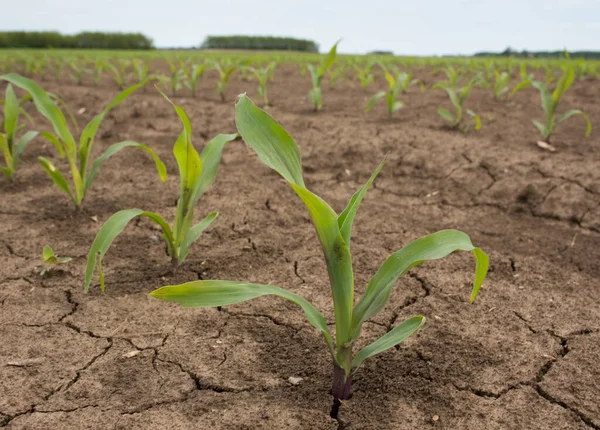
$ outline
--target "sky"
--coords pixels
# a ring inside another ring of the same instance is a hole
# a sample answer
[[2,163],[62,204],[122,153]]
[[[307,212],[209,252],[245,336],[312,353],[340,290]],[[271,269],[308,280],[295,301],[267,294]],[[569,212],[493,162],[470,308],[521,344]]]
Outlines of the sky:
[[324,52],[338,39],[342,39],[338,53],[364,53],[375,50],[389,50],[398,55],[443,55],[472,54],[479,51],[502,51],[509,46],[517,50],[600,50],[600,0],[379,0],[119,0],[23,0],[10,2],[10,7],[4,8],[0,17],[0,31],[23,30],[55,30],[68,34],[84,31],[103,31],[140,32],[153,39],[156,47],[191,47],[200,45],[207,35],[262,35],[285,36],[314,40]]

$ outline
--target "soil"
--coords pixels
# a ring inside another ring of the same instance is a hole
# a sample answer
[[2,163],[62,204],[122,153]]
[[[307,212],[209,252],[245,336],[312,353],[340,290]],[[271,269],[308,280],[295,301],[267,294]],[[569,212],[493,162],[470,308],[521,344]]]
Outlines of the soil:
[[[89,294],[83,294],[83,276],[87,252],[102,223],[117,210],[137,207],[161,213],[170,222],[174,216],[179,183],[172,148],[181,126],[171,106],[152,88],[137,92],[115,109],[101,125],[94,154],[118,141],[133,139],[152,146],[166,163],[171,177],[162,185],[150,158],[137,149],[124,150],[104,164],[80,212],[51,182],[35,159],[44,155],[64,167],[51,145],[38,138],[24,153],[14,183],[0,177],[0,426],[9,429],[284,429],[600,429],[600,131],[584,140],[585,122],[576,116],[560,126],[552,141],[558,151],[552,154],[537,147],[538,134],[530,119],[542,118],[538,92],[529,88],[508,101],[494,101],[490,91],[475,90],[467,104],[484,119],[481,131],[449,131],[435,111],[449,102],[442,89],[421,93],[416,85],[403,98],[406,105],[389,121],[382,103],[368,114],[363,111],[369,96],[386,86],[380,77],[365,93],[356,82],[342,81],[333,91],[325,81],[323,112],[313,114],[307,97],[311,78],[300,75],[298,67],[281,66],[269,86],[270,112],[292,134],[301,149],[307,186],[340,211],[387,153],[389,160],[363,203],[355,223],[352,249],[358,296],[387,256],[415,238],[445,228],[461,229],[490,255],[490,273],[475,304],[468,303],[474,265],[471,254],[462,253],[417,267],[399,281],[385,310],[366,323],[361,344],[367,344],[410,315],[426,315],[427,323],[417,334],[399,346],[368,360],[355,376],[353,397],[341,405],[337,420],[330,417],[332,365],[324,341],[295,305],[275,298],[264,298],[221,309],[184,309],[147,296],[154,288],[199,279],[230,279],[278,285],[308,298],[333,322],[328,280],[320,248],[305,208],[290,188],[239,141],[227,145],[216,182],[197,205],[197,218],[217,209],[221,215],[194,245],[185,263],[172,277],[160,232],[147,219],[130,224],[105,256],[106,294],[100,294],[96,278]],[[233,77],[223,104],[214,88],[215,75],[208,75],[193,99],[186,89],[173,99],[187,110],[192,122],[195,144],[199,149],[216,134],[234,132],[234,96],[244,91],[257,100],[256,83]],[[117,91],[108,80],[97,87],[89,81],[78,87],[65,78],[40,80],[44,88],[63,97],[83,125],[113,98]],[[577,81],[564,100],[563,108],[581,108],[600,126],[599,80]],[[73,261],[40,278],[41,250],[45,243]],[[41,129],[48,124],[27,105]],[[439,78],[420,72],[428,86]],[[294,386],[289,378],[303,378]]]

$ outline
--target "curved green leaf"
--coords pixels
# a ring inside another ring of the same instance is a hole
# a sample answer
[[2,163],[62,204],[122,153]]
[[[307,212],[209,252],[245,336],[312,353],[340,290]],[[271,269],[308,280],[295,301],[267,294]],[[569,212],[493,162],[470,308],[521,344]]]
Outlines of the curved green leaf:
[[86,126],[80,136],[79,159],[79,169],[82,175],[86,175],[88,161],[97,131],[101,123],[108,112],[119,104],[133,92],[145,84],[144,82],[132,86],[119,93],[105,108],[102,112],[92,119]]
[[43,137],[51,143],[52,143],[57,150],[61,158],[65,158],[65,152],[63,148],[63,146],[59,140],[53,133],[49,132],[41,132],[39,135]]
[[355,370],[368,358],[385,351],[404,341],[418,330],[425,322],[425,317],[421,316],[415,316],[403,322],[372,343],[360,350],[353,359],[352,364],[352,368]]
[[361,202],[370,187],[382,169],[387,159],[387,154],[365,185],[352,196],[347,206],[340,214],[338,218],[338,223],[341,235],[345,242],[350,246],[351,233],[354,219]]
[[166,167],[154,151],[148,146],[132,141],[123,141],[112,145],[100,156],[95,160],[86,179],[85,190],[87,191],[91,186],[94,181],[100,166],[104,161],[126,147],[137,147],[147,152],[153,159],[162,182],[165,182],[167,178],[167,174]]
[[354,308],[353,317],[353,337],[357,338],[363,322],[381,310],[388,300],[392,288],[396,281],[410,269],[429,260],[440,259],[455,251],[473,251],[476,261],[475,279],[470,301],[474,301],[486,275],[489,263],[487,255],[478,248],[474,247],[466,234],[456,230],[443,230],[417,239],[390,256],[383,264],[370,281],[363,296]]
[[338,45],[341,41],[341,39],[334,44],[321,64],[318,72],[319,76],[320,77],[324,76],[328,69],[332,66],[335,61],[337,53],[337,47]]
[[387,94],[385,91],[381,91],[377,93],[369,100],[369,101],[366,107],[365,106],[365,111],[368,112],[372,109],[376,102],[386,95]]
[[0,80],[5,80],[29,92],[31,95],[37,109],[44,117],[50,121],[56,133],[64,143],[66,147],[67,153],[74,157],[76,152],[75,142],[68,128],[67,122],[62,112],[51,99],[48,93],[46,92],[33,81],[14,73],[0,75]]
[[55,167],[53,163],[47,159],[43,157],[39,157],[37,158],[53,181],[62,191],[69,195],[75,203],[75,199],[66,180],[59,170]]
[[180,246],[180,253],[178,261],[180,265],[184,261],[187,256],[189,251],[189,247],[196,241],[204,230],[216,219],[219,214],[218,212],[212,212],[194,226],[190,228],[185,237],[185,238]]
[[20,138],[15,146],[13,155],[15,167],[21,154],[25,149],[30,142],[39,134],[37,131],[29,131]]
[[17,98],[13,89],[12,85],[9,84],[6,89],[5,95],[4,112],[4,127],[7,138],[10,144],[16,132],[19,110],[19,102]]
[[438,114],[444,119],[452,123],[454,123],[455,119],[450,113],[447,109],[443,108],[439,108],[438,110]]
[[303,309],[309,322],[323,333],[330,350],[333,354],[332,338],[328,330],[326,321],[322,314],[311,304],[305,299],[284,289],[275,286],[255,284],[231,281],[208,280],[206,281],[195,281],[175,286],[166,286],[149,293],[153,297],[165,301],[178,303],[185,307],[211,307],[232,305],[266,295],[275,295],[295,303]]
[[157,214],[139,209],[130,209],[120,211],[112,215],[104,224],[96,236],[88,254],[84,285],[84,291],[88,292],[90,284],[94,271],[97,265],[99,274],[101,290],[104,293],[104,280],[101,263],[102,259],[117,235],[121,233],[128,223],[134,218],[140,216],[147,217],[158,224],[163,230],[163,235],[171,252],[173,244],[173,237],[171,229],[164,219]]
[[236,114],[235,119],[238,130],[246,143],[255,151],[262,162],[277,172],[289,182],[301,187],[305,187],[302,175],[302,167],[301,156],[297,146],[288,132],[265,112],[254,105],[246,95],[242,93],[239,97],[235,107]]
[[207,143],[200,156],[202,163],[202,170],[199,178],[195,186],[192,198],[192,202],[195,203],[200,197],[214,182],[219,167],[224,146],[239,137],[238,133],[232,134],[219,134]]

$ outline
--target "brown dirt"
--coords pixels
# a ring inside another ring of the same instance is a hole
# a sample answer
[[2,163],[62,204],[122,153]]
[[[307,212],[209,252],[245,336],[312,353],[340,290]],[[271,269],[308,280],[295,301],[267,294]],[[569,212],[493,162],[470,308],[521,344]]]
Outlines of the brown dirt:
[[[323,340],[294,305],[269,297],[222,309],[183,309],[151,299],[147,294],[159,286],[198,279],[230,279],[272,283],[304,295],[333,321],[328,281],[318,243],[304,207],[289,188],[238,141],[227,146],[217,181],[197,206],[198,217],[217,209],[222,215],[199,240],[176,276],[164,278],[169,264],[157,229],[145,220],[132,224],[114,243],[104,261],[108,291],[102,296],[96,284],[89,295],[82,294],[85,257],[100,225],[116,210],[137,207],[158,212],[173,220],[178,182],[171,149],[181,127],[171,107],[152,89],[137,93],[117,108],[101,126],[95,152],[119,140],[134,139],[154,147],[166,162],[171,178],[161,185],[150,159],[135,150],[124,151],[103,166],[80,214],[53,185],[35,160],[40,154],[61,163],[50,145],[39,140],[24,154],[15,183],[0,178],[0,337],[0,425],[12,429],[196,429],[296,429],[600,429],[600,265],[600,132],[583,140],[584,122],[575,118],[562,125],[553,140],[559,151],[553,155],[536,148],[537,134],[530,120],[541,116],[537,92],[528,89],[509,101],[495,102],[490,93],[477,89],[468,104],[485,119],[481,132],[448,132],[435,111],[448,102],[442,90],[421,94],[416,86],[403,98],[407,106],[388,121],[382,104],[366,115],[362,110],[370,94],[385,86],[381,79],[366,93],[348,81],[324,92],[325,111],[313,114],[306,96],[310,82],[288,66],[279,69],[269,91],[274,106],[269,111],[292,133],[302,150],[307,185],[339,211],[387,152],[390,160],[364,201],[355,224],[353,247],[357,294],[388,255],[416,237],[444,228],[462,229],[491,256],[491,271],[475,305],[467,303],[473,268],[472,256],[460,254],[415,269],[400,281],[384,311],[365,325],[363,344],[375,338],[406,317],[422,313],[429,319],[424,329],[402,345],[367,361],[356,377],[353,398],[342,405],[338,421],[329,417],[331,365]],[[234,79],[227,91],[228,102],[221,105],[209,75],[195,100],[184,93],[174,99],[189,112],[198,149],[215,134],[234,132],[234,95],[246,91],[254,97],[256,84]],[[117,93],[107,81],[101,88],[45,80],[42,86],[61,95],[85,123]],[[600,126],[600,107],[595,103],[599,82],[577,82],[563,104],[583,109]],[[39,278],[41,248],[46,244],[75,260],[45,279]],[[303,378],[297,387],[287,383],[290,376]]]

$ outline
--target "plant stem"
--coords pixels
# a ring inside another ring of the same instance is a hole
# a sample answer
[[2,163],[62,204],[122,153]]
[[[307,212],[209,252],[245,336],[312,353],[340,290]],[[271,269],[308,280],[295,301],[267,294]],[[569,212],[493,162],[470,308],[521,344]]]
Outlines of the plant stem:
[[346,370],[341,367],[336,363],[334,366],[333,376],[332,393],[334,400],[345,400],[349,399],[351,395],[352,385],[352,379],[351,375],[346,375]]
[[170,273],[173,274],[175,273],[178,267],[179,263],[178,264],[178,259],[173,257],[171,260],[170,269]]

